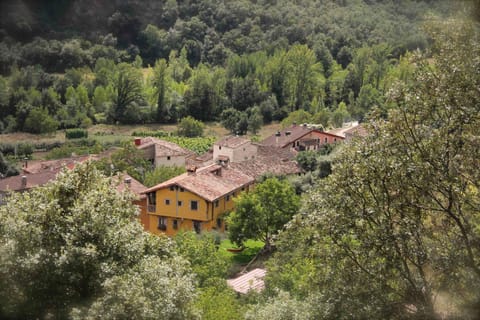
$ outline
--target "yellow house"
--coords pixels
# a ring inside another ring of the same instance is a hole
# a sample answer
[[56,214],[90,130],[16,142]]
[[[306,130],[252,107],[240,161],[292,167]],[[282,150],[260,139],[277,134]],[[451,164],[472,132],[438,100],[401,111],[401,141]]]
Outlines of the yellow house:
[[147,206],[148,228],[151,233],[158,234],[174,235],[180,230],[194,230],[198,233],[204,230],[214,230],[225,231],[223,215],[234,208],[233,198],[242,192],[247,191],[252,187],[255,179],[226,165],[213,164],[197,170],[194,166],[185,173],[141,192],[147,195]]

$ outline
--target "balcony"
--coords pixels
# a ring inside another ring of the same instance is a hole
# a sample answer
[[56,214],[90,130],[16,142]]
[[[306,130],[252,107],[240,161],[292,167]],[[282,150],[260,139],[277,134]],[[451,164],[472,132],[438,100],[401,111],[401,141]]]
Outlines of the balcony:
[[157,212],[156,211],[156,205],[148,205],[147,207],[147,211],[153,213]]

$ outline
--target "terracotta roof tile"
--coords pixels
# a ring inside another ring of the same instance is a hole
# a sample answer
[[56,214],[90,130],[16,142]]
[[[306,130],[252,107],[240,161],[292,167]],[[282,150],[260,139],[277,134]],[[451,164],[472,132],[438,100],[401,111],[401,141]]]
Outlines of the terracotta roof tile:
[[364,137],[368,135],[368,133],[364,126],[362,124],[358,124],[358,122],[354,123],[349,125],[351,126],[340,128],[336,128],[328,131],[328,133],[334,134],[340,136],[347,138],[349,137],[356,136]]
[[137,180],[129,175],[125,173],[119,175],[114,177],[114,181],[119,184],[116,187],[118,191],[122,192],[126,190],[127,188],[141,199],[146,197],[146,195],[141,193],[148,189],[147,188],[146,186],[145,186]]
[[81,163],[91,159],[96,161],[99,157],[95,155],[86,155],[84,156],[76,156],[72,157],[53,160],[33,160],[27,161],[27,166],[22,168],[24,173],[28,173],[30,174],[43,172],[48,171],[52,171],[59,170],[65,167],[72,169],[76,163]]
[[345,131],[344,132],[345,137],[348,138],[355,136],[362,137],[366,137],[368,134],[368,132],[364,126],[360,124],[360,125],[357,126],[349,129]]
[[253,182],[255,181],[252,177],[230,167],[224,167],[214,164],[203,168],[198,169],[195,173],[185,173],[146,190],[141,193],[146,193],[174,185],[181,187],[209,201],[213,201],[225,195]]
[[190,155],[194,153],[187,149],[183,148],[178,145],[174,143],[152,137],[148,137],[141,140],[141,145],[137,149],[145,149],[154,146],[155,150],[155,156],[175,156]]
[[278,147],[282,148],[290,144],[299,139],[312,132],[317,132],[331,136],[341,138],[343,139],[343,137],[327,132],[321,131],[317,129],[302,125],[294,125],[290,127],[278,132],[261,141],[262,145]]
[[313,129],[306,127],[302,125],[294,125],[268,137],[261,142],[262,145],[272,146],[279,147],[283,147],[297,140],[314,130]]
[[282,175],[288,175],[301,173],[302,170],[294,159],[295,158],[295,154],[286,149],[268,146],[259,145],[256,158],[236,163],[230,163],[229,166],[238,170],[256,179],[265,174]]
[[[0,191],[4,192],[13,191],[20,191],[29,189],[43,185],[55,179],[57,174],[60,170],[55,170],[53,171],[47,171],[36,173],[19,175],[6,178],[0,180]],[[24,187],[22,184],[22,180],[24,176],[26,179],[26,184]]]
[[266,273],[265,269],[257,268],[237,278],[227,280],[227,284],[234,290],[237,292],[244,294],[251,290],[255,291],[260,292],[265,288],[264,279]]
[[240,136],[228,136],[215,143],[215,145],[227,147],[232,148],[236,148],[240,146],[250,142],[250,140]]
[[202,167],[207,166],[213,164],[213,151],[211,148],[210,150],[203,154],[198,156],[194,155],[190,156],[186,158],[186,164],[187,166],[191,166],[193,165],[197,167]]

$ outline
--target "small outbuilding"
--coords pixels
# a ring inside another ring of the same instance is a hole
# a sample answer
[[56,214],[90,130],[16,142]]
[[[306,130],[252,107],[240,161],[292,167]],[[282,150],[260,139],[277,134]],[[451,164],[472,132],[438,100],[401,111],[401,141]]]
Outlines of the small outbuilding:
[[235,291],[242,294],[245,294],[252,290],[259,292],[263,291],[265,287],[264,278],[266,274],[266,269],[257,268],[239,277],[232,279],[227,280],[227,284]]

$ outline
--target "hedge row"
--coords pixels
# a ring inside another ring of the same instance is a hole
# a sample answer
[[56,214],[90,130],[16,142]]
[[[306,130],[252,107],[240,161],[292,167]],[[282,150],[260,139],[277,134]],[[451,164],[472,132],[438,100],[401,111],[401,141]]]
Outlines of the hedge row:
[[66,139],[73,139],[88,138],[88,131],[84,129],[75,128],[73,129],[68,129],[65,131],[65,135]]
[[170,136],[170,134],[171,133],[160,130],[156,130],[158,131],[134,131],[132,134],[132,136],[141,137],[155,137],[159,138],[166,137]]

